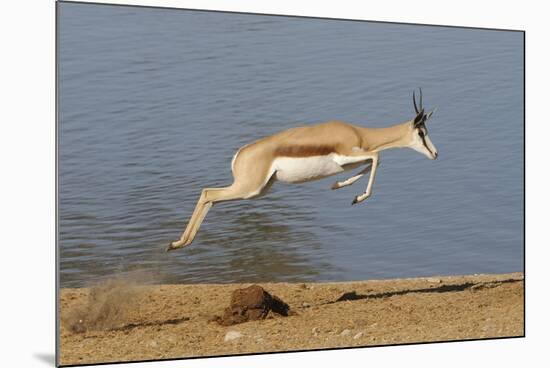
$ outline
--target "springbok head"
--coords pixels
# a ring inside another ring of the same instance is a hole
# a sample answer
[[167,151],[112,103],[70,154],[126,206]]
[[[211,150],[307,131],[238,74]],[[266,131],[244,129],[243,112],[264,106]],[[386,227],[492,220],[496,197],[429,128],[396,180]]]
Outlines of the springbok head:
[[412,121],[412,139],[409,147],[433,160],[435,160],[438,156],[438,152],[428,135],[428,132],[426,127],[426,123],[431,117],[435,109],[425,114],[425,112],[422,101],[422,91],[419,87],[419,101],[418,106],[416,100],[415,93],[413,90],[413,103],[416,114],[416,116]]

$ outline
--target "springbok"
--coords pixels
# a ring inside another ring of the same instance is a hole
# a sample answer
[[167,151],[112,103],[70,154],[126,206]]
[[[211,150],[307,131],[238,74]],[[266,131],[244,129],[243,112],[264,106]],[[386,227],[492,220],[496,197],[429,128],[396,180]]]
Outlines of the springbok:
[[432,160],[437,158],[438,154],[428,135],[425,124],[435,111],[425,113],[422,103],[422,92],[420,88],[419,108],[413,91],[413,103],[416,114],[414,118],[403,123],[383,128],[372,128],[362,127],[339,121],[332,121],[310,126],[292,128],[241,147],[234,156],[231,165],[234,181],[230,186],[222,188],[207,188],[203,189],[190,220],[180,239],[169,244],[167,251],[187,246],[192,243],[206,215],[214,203],[231,200],[256,198],[265,195],[275,180],[290,183],[301,183],[315,180],[338,174],[365,165],[363,169],[349,179],[335,182],[331,189],[338,189],[352,184],[370,171],[370,177],[365,191],[353,199],[352,205],[362,202],[371,195],[379,161],[379,152],[387,149],[408,147],[423,154]]

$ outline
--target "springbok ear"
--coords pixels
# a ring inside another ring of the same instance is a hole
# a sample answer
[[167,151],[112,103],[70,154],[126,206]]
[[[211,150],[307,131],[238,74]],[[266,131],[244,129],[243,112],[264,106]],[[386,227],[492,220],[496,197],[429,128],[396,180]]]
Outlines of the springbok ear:
[[437,109],[438,108],[434,108],[432,111],[427,114],[426,115],[426,120],[430,119],[433,114]]

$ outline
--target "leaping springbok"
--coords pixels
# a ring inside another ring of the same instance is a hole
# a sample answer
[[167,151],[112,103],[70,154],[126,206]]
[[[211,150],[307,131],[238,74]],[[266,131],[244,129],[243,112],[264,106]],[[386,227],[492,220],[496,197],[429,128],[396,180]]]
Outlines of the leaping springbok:
[[339,121],[332,121],[310,126],[292,128],[244,146],[237,151],[233,158],[231,165],[234,181],[230,186],[223,188],[207,188],[203,189],[190,220],[180,239],[169,244],[167,251],[184,247],[192,243],[206,215],[214,203],[231,200],[256,198],[265,195],[275,180],[290,183],[301,183],[315,180],[338,174],[365,165],[363,169],[349,179],[336,182],[332,185],[332,189],[338,189],[352,184],[370,171],[370,177],[365,191],[353,199],[352,205],[363,201],[371,195],[379,160],[379,152],[387,149],[408,147],[423,154],[432,160],[437,158],[438,154],[428,135],[425,124],[434,111],[425,114],[422,102],[422,92],[420,88],[419,108],[413,91],[413,103],[416,114],[414,118],[403,123],[383,128],[366,128]]

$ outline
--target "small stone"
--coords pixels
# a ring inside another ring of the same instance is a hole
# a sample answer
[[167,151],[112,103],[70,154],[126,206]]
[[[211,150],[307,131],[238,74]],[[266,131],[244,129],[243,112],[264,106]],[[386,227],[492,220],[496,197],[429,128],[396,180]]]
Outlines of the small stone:
[[312,330],[312,334],[315,336],[317,336],[319,332],[319,328],[318,327],[314,327]]
[[306,302],[303,302],[302,305],[303,308],[309,308],[310,306],[310,304]]
[[339,334],[342,336],[347,336],[351,334],[351,331],[349,329],[345,329]]
[[364,335],[362,334],[364,333],[360,332],[358,333],[352,337],[354,338],[352,339],[358,339],[362,337]]
[[243,336],[242,335],[239,331],[228,331],[225,336],[224,341],[226,342],[235,340]]
[[437,278],[427,278],[427,281],[431,283],[441,283],[442,281],[441,279]]
[[155,340],[151,340],[153,341],[150,341],[149,346],[152,347],[157,347],[158,345],[156,341]]

